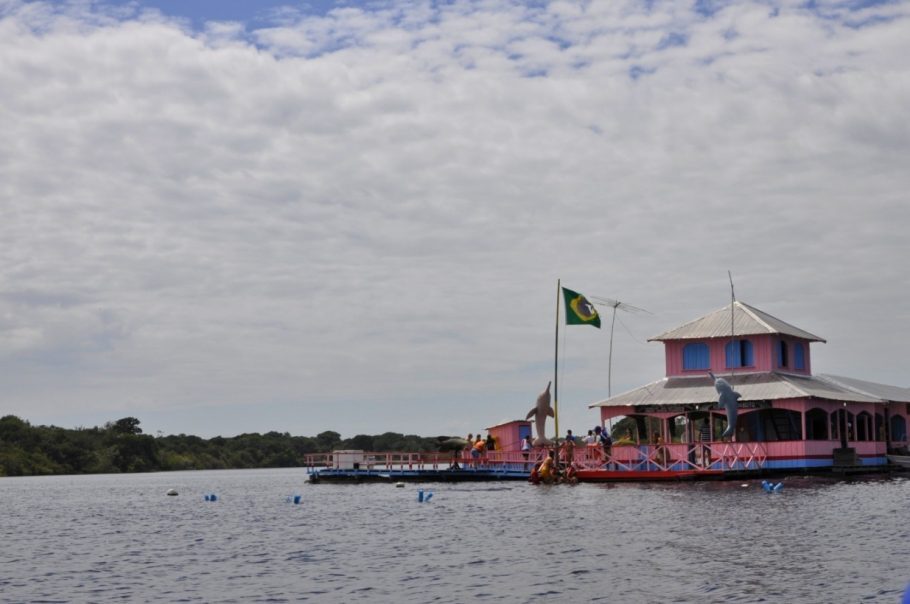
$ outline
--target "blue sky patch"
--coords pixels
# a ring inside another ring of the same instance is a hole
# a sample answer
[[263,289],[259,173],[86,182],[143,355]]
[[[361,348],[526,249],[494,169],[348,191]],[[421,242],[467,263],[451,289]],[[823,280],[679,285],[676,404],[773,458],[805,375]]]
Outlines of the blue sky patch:
[[718,0],[696,0],[693,9],[697,14],[710,18],[722,8],[723,3]]
[[892,5],[898,4],[897,0],[852,0],[845,3],[846,8],[851,11],[856,11],[874,7]]
[[845,26],[852,29],[860,29],[885,23],[889,23],[896,18],[892,16],[874,15],[867,18],[858,20],[848,19],[844,22]]
[[631,79],[636,80],[643,76],[652,74],[656,72],[656,68],[647,68],[635,65],[630,68],[628,72]]
[[676,32],[672,32],[662,38],[658,45],[658,50],[663,50],[671,47],[686,46],[688,39],[688,35]]
[[185,19],[191,23],[194,29],[201,29],[207,21],[231,21],[249,23],[255,26],[273,23],[279,9],[289,8],[302,14],[322,16],[334,8],[355,6],[360,3],[342,2],[335,0],[310,0],[303,2],[295,2],[291,0],[259,0],[252,2],[245,0],[105,0],[97,3],[97,6],[111,6],[134,7],[139,10],[148,9],[157,9],[166,16]]

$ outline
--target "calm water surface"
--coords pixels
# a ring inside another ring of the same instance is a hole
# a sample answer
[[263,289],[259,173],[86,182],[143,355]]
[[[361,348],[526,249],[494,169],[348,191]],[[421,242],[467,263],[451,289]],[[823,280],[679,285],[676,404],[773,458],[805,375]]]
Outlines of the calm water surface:
[[[307,485],[305,472],[296,469],[0,479],[0,602],[523,602],[570,601],[617,602],[899,602],[910,577],[910,480],[902,478],[845,482],[791,477],[780,494],[765,494],[758,482],[628,485],[531,486],[524,483],[392,485]],[[416,501],[418,488],[434,491],[431,502]],[[293,493],[302,495],[301,506],[285,502]],[[204,502],[206,492],[218,494],[218,502]],[[169,487],[180,491],[179,497],[164,496]]]

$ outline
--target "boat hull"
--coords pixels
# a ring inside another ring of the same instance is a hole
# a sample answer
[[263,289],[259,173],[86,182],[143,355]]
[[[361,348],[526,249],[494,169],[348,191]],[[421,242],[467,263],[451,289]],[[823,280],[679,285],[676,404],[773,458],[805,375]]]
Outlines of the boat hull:
[[904,468],[910,469],[910,455],[894,455],[888,454],[887,458],[890,463]]

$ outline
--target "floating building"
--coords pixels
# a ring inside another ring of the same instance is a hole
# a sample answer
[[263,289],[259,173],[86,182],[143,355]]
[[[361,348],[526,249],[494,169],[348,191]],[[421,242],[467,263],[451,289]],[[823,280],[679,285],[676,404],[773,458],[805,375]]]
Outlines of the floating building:
[[[826,340],[739,301],[648,340],[665,343],[666,376],[645,386],[589,405],[599,410],[602,423],[621,416],[632,418],[631,429],[614,443],[610,463],[604,468],[585,468],[579,478],[593,480],[666,478],[759,471],[829,469],[846,471],[888,465],[887,453],[907,450],[907,422],[910,415],[910,389],[831,375],[813,375],[811,345]],[[727,427],[726,411],[716,406],[717,393],[709,371],[727,380],[740,395],[734,436],[722,442],[721,436]]]

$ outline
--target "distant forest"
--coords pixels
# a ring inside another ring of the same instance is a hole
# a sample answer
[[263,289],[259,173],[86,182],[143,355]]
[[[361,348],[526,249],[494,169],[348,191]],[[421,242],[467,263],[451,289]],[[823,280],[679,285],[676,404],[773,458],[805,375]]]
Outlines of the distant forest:
[[358,449],[376,451],[429,452],[443,450],[448,436],[426,437],[388,432],[377,436],[361,435],[342,440],[338,432],[325,431],[311,437],[275,432],[242,434],[234,437],[216,437],[207,439],[185,434],[155,437],[143,433],[138,418],[126,417],[106,424],[102,427],[68,429],[51,426],[34,426],[12,414],[0,418],[0,476],[137,472],[207,469],[235,469],[303,466],[307,454],[328,452],[338,449]]

